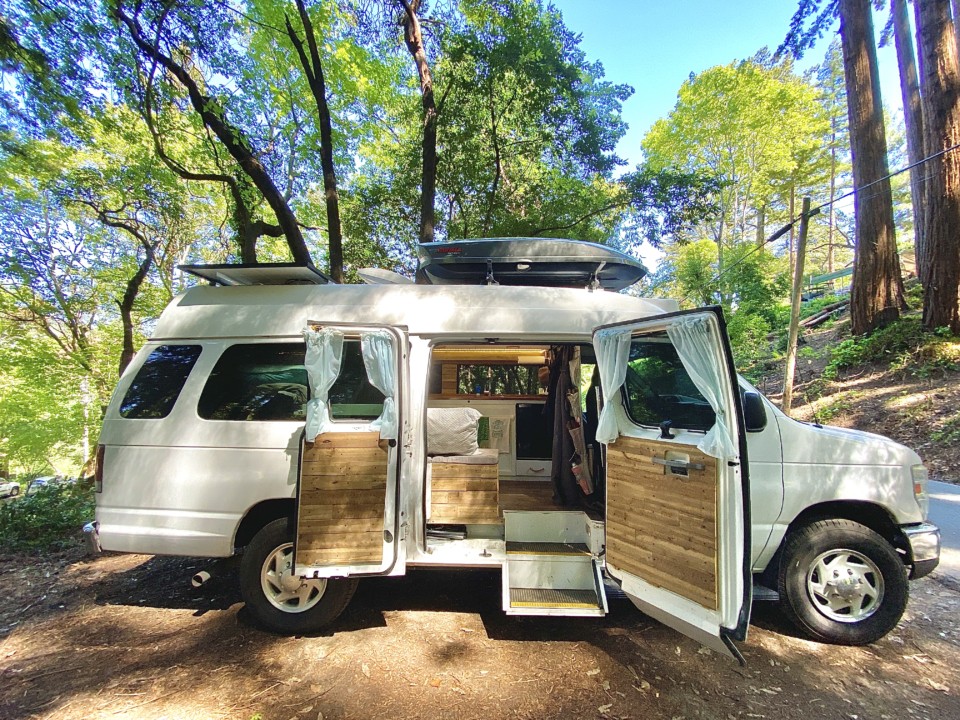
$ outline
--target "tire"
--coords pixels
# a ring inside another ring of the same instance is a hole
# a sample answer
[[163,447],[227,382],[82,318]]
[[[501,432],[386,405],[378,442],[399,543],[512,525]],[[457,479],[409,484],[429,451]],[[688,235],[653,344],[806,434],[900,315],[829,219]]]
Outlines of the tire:
[[20,493],[20,488],[21,487],[17,486],[13,488],[12,489],[10,497],[15,497],[19,495]]
[[358,582],[355,578],[300,581],[290,575],[293,545],[293,532],[288,519],[279,519],[268,524],[255,535],[243,553],[240,569],[240,590],[248,610],[258,623],[268,630],[281,634],[300,634],[314,632],[331,624],[344,610],[355,592]]
[[906,607],[909,594],[906,569],[892,546],[877,533],[863,525],[849,520],[833,519],[815,522],[797,529],[788,536],[780,565],[778,582],[781,609],[805,633],[822,642],[846,645],[864,645],[876,641],[896,627]]

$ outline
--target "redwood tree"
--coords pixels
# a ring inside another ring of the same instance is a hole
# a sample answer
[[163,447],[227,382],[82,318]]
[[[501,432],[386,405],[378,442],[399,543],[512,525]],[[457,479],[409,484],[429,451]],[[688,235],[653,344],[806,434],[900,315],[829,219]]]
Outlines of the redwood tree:
[[950,150],[960,143],[960,71],[958,67],[958,48],[948,0],[924,0],[915,4],[921,72],[921,89],[924,117],[924,150],[929,159],[925,167],[927,214],[926,229],[928,233],[927,260],[929,271],[925,284],[923,319],[924,327],[930,330],[945,326],[960,334],[960,308],[957,303],[960,286],[960,153]]
[[925,285],[928,268],[927,260],[925,223],[927,207],[924,197],[925,186],[923,179],[926,168],[918,164],[924,156],[923,125],[923,116],[916,60],[906,0],[891,0],[891,17],[898,63],[909,164],[918,165],[910,170],[911,197],[914,214],[915,253],[918,275]]
[[870,0],[802,0],[792,20],[790,33],[778,52],[787,49],[797,56],[814,44],[839,15],[849,122],[855,201],[856,244],[851,301],[852,333],[863,334],[897,319],[905,306],[899,259],[897,252],[878,69]]

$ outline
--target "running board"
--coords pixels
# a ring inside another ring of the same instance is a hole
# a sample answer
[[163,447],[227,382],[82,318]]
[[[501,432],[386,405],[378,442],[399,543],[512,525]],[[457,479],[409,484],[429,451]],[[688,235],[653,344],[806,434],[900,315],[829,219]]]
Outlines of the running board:
[[503,609],[509,615],[570,616],[603,616],[608,612],[602,572],[592,548],[599,542],[593,524],[583,513],[566,511],[529,513],[512,511],[504,513],[506,558],[503,564]]

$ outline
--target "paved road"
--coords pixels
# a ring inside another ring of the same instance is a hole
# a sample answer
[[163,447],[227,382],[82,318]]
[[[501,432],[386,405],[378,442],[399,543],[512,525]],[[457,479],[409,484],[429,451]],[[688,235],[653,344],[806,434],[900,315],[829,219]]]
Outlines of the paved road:
[[960,583],[960,486],[941,482],[930,481],[929,485],[930,501],[929,519],[941,529],[942,549],[939,571]]

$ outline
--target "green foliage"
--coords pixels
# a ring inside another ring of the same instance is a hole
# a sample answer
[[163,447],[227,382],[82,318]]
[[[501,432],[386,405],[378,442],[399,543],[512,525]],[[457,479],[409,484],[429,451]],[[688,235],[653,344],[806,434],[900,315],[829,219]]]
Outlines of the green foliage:
[[79,482],[42,487],[34,493],[0,505],[0,546],[7,552],[41,552],[62,550],[79,544],[82,525],[94,518],[95,509],[93,488],[87,484]]
[[738,311],[729,318],[727,327],[733,352],[735,365],[739,371],[750,375],[752,371],[760,372],[765,365],[773,359],[771,344],[767,337],[771,330],[771,326],[768,320],[761,314]]
[[836,378],[842,369],[870,363],[888,363],[893,370],[906,372],[923,377],[939,371],[960,369],[960,339],[952,336],[946,327],[932,334],[924,332],[919,316],[907,316],[898,321],[867,335],[845,339],[832,348],[830,361],[823,372],[826,378]]

